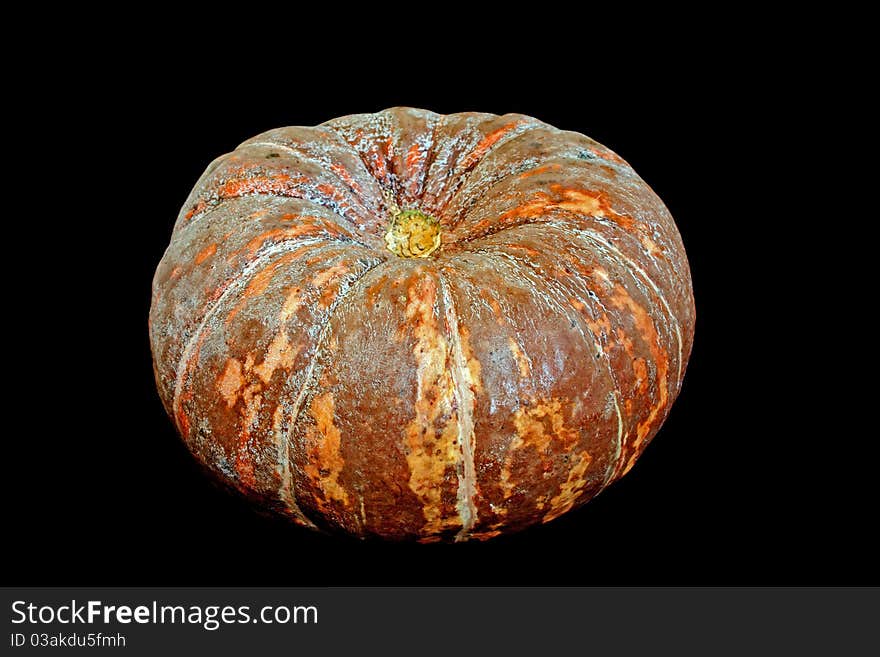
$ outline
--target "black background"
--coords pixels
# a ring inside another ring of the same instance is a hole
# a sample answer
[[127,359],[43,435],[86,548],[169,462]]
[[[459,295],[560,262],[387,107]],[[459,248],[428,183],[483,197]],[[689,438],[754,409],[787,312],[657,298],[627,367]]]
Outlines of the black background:
[[[791,149],[803,106],[792,102],[798,63],[787,55],[748,58],[762,40],[755,35],[722,38],[711,31],[684,39],[656,33],[591,43],[558,36],[549,47],[523,28],[480,44],[392,42],[380,34],[346,48],[337,41],[300,33],[276,53],[223,35],[184,54],[158,37],[130,44],[123,36],[54,62],[51,80],[44,70],[32,72],[48,86],[20,98],[41,124],[23,134],[36,163],[15,172],[34,186],[17,220],[29,257],[11,289],[21,319],[23,364],[6,381],[16,392],[5,456],[7,580],[19,585],[171,585],[854,584],[879,581],[866,533],[872,517],[865,492],[848,483],[853,465],[863,459],[866,431],[848,433],[843,388],[831,384],[815,363],[833,359],[845,336],[831,330],[818,287],[822,269],[792,234],[794,222],[810,221],[794,204],[819,182],[790,174],[800,156]],[[467,110],[526,113],[561,128],[586,133],[623,156],[663,199],[677,221],[691,263],[697,311],[696,339],[682,392],[665,425],[632,472],[585,507],[544,526],[484,543],[456,545],[396,545],[322,536],[262,517],[211,484],[194,464],[164,413],[154,387],[146,323],[152,274],[165,248],[177,211],[208,162],[254,134],[281,125],[312,125],[343,114],[376,111],[399,104],[446,113]],[[337,60],[321,60],[320,51],[333,46]]]

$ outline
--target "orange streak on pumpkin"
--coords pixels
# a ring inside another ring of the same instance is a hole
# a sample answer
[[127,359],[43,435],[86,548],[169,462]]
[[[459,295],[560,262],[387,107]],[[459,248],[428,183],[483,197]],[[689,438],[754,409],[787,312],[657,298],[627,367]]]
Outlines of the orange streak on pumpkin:
[[[549,472],[553,465],[550,456],[553,451],[571,451],[578,442],[578,433],[565,426],[563,411],[563,399],[551,398],[536,401],[529,406],[520,408],[514,413],[513,420],[516,434],[510,444],[501,471],[499,483],[505,500],[511,498],[516,491],[517,483],[514,479],[513,473],[514,461],[519,451],[526,450],[534,450],[545,472]],[[561,490],[555,502],[551,501],[551,514],[556,508],[575,501],[571,498],[577,495],[586,483],[576,484],[582,480],[576,478],[576,482],[571,483],[570,488]],[[538,500],[537,509],[543,508],[545,502]],[[551,451],[551,445],[557,448]],[[527,457],[531,462],[534,457]],[[499,515],[506,515],[505,511]]]
[[424,182],[424,169],[427,159],[427,151],[423,149],[420,143],[416,142],[410,146],[405,157],[403,177],[406,182],[406,188],[413,197],[417,196]]
[[282,329],[275,336],[270,344],[263,361],[260,365],[255,367],[254,371],[262,380],[265,385],[269,383],[275,371],[279,368],[288,369],[292,367],[296,357],[302,349],[302,345],[292,345],[286,331]]
[[511,352],[518,367],[521,379],[528,379],[531,375],[532,368],[530,359],[526,355],[515,339],[511,335],[508,338],[508,345]]
[[324,194],[333,201],[341,205],[346,202],[345,194],[335,187],[327,183],[323,183],[315,186],[316,190]]
[[[303,198],[306,194],[297,186],[308,182],[308,178],[301,176],[293,177],[287,174],[268,175],[259,175],[229,180],[216,190],[216,196],[219,200],[236,198],[251,194],[270,194],[298,198]],[[211,201],[201,200],[185,214],[185,219],[190,220],[194,216],[200,214],[211,205]],[[248,167],[237,167],[232,171],[237,175],[247,176]]]
[[[279,241],[287,236],[290,229],[275,228],[259,235],[248,242],[245,247],[253,256],[268,240]],[[295,236],[302,233],[296,233],[292,236]]]
[[[632,341],[622,328],[618,327],[614,332],[617,338],[617,343],[609,341],[609,345],[618,344],[622,346],[630,360],[632,362],[638,358],[635,354],[635,349]],[[634,400],[628,397],[625,401],[625,406],[627,417],[632,414],[635,404]]]
[[182,396],[180,405],[177,411],[176,416],[177,424],[182,436],[186,439],[188,436],[190,429],[190,425],[188,417],[183,407],[183,402],[188,400],[191,396],[189,393]]
[[239,435],[238,448],[235,463],[235,469],[239,477],[240,484],[248,488],[253,488],[255,484],[255,476],[252,453],[250,448],[251,438],[251,428],[255,423],[262,405],[262,395],[255,391],[260,389],[258,385],[252,385],[245,388],[242,394],[245,404],[242,416],[242,427]]
[[320,307],[325,309],[330,307],[337,298],[342,278],[346,273],[350,271],[349,267],[343,263],[339,263],[315,275],[311,282],[312,286],[320,292],[319,301]]
[[482,366],[479,360],[474,354],[470,344],[470,332],[465,326],[459,326],[460,341],[463,355],[467,365],[470,377],[470,384],[474,393],[482,392],[483,388],[481,375],[482,371]]
[[561,169],[561,165],[557,164],[551,164],[532,169],[519,174],[519,179],[525,179],[532,176],[542,174],[551,171],[555,171]]
[[475,233],[483,229],[511,224],[521,223],[521,220],[540,219],[555,210],[559,210],[581,216],[607,217],[629,232],[638,226],[633,218],[618,213],[613,209],[607,196],[604,192],[572,188],[566,188],[559,184],[552,184],[549,188],[551,193],[542,190],[534,193],[526,202],[503,213],[497,219],[489,218],[476,223],[472,229]]
[[320,289],[327,285],[329,281],[339,278],[349,271],[349,267],[344,263],[337,263],[337,264],[320,272],[313,277],[311,283],[316,289]]
[[418,165],[420,165],[425,156],[425,154],[418,143],[413,143],[408,150],[406,155],[405,162],[407,169],[411,171],[413,169]]
[[298,311],[302,303],[301,288],[295,286],[289,289],[281,310],[278,320],[279,325],[282,326]]
[[518,120],[505,125],[486,135],[483,138],[462,160],[462,167],[468,169],[474,165],[504,136],[519,126],[523,124],[523,120]]
[[585,450],[573,455],[574,464],[569,472],[567,479],[562,485],[558,494],[549,500],[550,510],[543,518],[542,522],[546,523],[569,511],[577,501],[587,484],[586,472],[592,460],[591,455]]
[[[227,328],[249,300],[262,294],[266,290],[277,271],[300,257],[304,254],[321,246],[312,244],[303,246],[284,255],[254,276],[242,293],[238,302],[227,315],[225,322]],[[222,294],[222,287],[220,293]]]
[[632,361],[632,368],[638,384],[638,394],[643,395],[647,392],[648,386],[648,372],[646,362],[644,358],[637,358]]
[[366,288],[365,295],[368,306],[372,306],[376,305],[380,292],[384,289],[388,282],[388,277],[382,274],[375,283]]
[[[514,424],[518,433],[511,443],[501,474],[501,482],[505,499],[512,497],[516,485],[512,480],[512,466],[514,452],[527,448],[533,448],[543,462],[545,473],[553,465],[551,460],[544,457],[552,452],[551,446],[569,453],[573,462],[566,481],[562,483],[557,494],[549,500],[549,509],[543,517],[542,522],[550,521],[571,509],[577,501],[587,484],[586,472],[592,460],[591,455],[585,450],[576,453],[572,452],[578,441],[578,432],[565,426],[561,399],[550,399],[541,401],[529,407],[519,409],[514,416]],[[548,503],[545,497],[541,495],[536,501],[536,508],[542,510]]]
[[288,174],[280,174],[275,176],[257,176],[241,180],[232,180],[224,184],[218,191],[219,198],[232,198],[254,193],[262,193],[288,195],[293,191],[295,184],[306,182],[304,177],[293,178]]
[[322,292],[319,301],[320,306],[325,309],[331,306],[338,295],[339,289],[339,283],[338,281],[333,284],[326,287]]
[[473,538],[481,541],[485,541],[495,537],[501,534],[501,530],[490,530],[492,531],[473,532],[469,534],[469,538]]
[[653,321],[649,313],[632,299],[624,287],[619,284],[615,286],[611,302],[615,307],[628,310],[632,315],[637,329],[646,343],[651,353],[657,372],[657,378],[656,385],[658,398],[647,417],[637,424],[637,437],[632,447],[633,452],[621,476],[625,475],[632,467],[639,454],[639,449],[649,434],[655,421],[668,402],[668,354],[660,345],[660,339]]
[[492,310],[499,325],[505,325],[505,317],[497,298],[488,290],[482,287],[479,292],[481,298],[485,300]]
[[426,524],[422,527],[422,534],[434,534],[463,526],[457,510],[445,516],[441,498],[443,486],[449,468],[458,469],[461,465],[462,451],[458,436],[458,417],[455,408],[455,385],[449,367],[450,347],[439,328],[435,308],[437,297],[437,282],[431,277],[422,274],[409,288],[406,310],[406,318],[414,333],[416,340],[414,354],[417,364],[418,390],[414,408],[415,416],[405,429],[404,440],[407,461],[410,469],[409,487],[421,501]]
[[390,168],[393,163],[392,160],[394,156],[393,140],[393,136],[389,136],[383,140],[377,140],[374,146],[374,154],[381,162],[381,166],[384,176],[386,172],[391,173]]
[[387,174],[387,169],[385,161],[381,154],[378,151],[374,150],[370,152],[369,158],[372,165],[372,174],[378,179],[384,179]]
[[239,397],[240,390],[244,385],[245,381],[242,375],[242,365],[240,361],[235,358],[230,358],[227,362],[226,367],[218,379],[217,384],[217,388],[229,408],[232,408],[236,403]]
[[346,168],[337,163],[330,163],[329,168],[348,185],[351,190],[359,194],[361,192],[361,188]]
[[523,253],[529,256],[538,256],[542,254],[542,252],[536,249],[522,245],[516,244],[505,244],[504,247],[506,250]]
[[202,264],[203,262],[215,254],[217,250],[217,244],[213,243],[199,252],[195,258],[195,264],[198,265]]
[[637,225],[633,218],[616,212],[612,207],[607,195],[600,191],[592,191],[573,188],[563,188],[560,184],[555,184],[550,187],[556,194],[561,195],[562,200],[557,202],[555,207],[578,214],[593,216],[606,217],[612,220],[626,230],[631,231]]
[[550,187],[556,193],[561,195],[556,202],[552,204],[552,208],[558,208],[579,214],[591,216],[604,216],[610,209],[607,202],[603,199],[601,194],[588,192],[583,190],[571,189],[562,189],[560,185],[555,184]]
[[278,316],[279,329],[268,346],[259,365],[255,365],[256,357],[254,352],[248,353],[244,366],[236,359],[230,359],[224,372],[218,382],[218,388],[230,408],[240,399],[244,400],[241,431],[239,437],[235,466],[241,482],[245,487],[253,487],[255,484],[251,438],[252,427],[258,426],[257,421],[262,405],[262,393],[278,369],[290,370],[303,346],[291,344],[289,336],[284,326],[297,309],[300,303],[299,288],[293,288],[286,299]]
[[316,504],[322,513],[327,513],[330,509],[332,501],[340,502],[346,508],[351,506],[348,493],[338,481],[344,465],[344,461],[341,454],[341,433],[334,423],[335,409],[335,401],[332,393],[326,392],[315,397],[310,404],[310,410],[316,424],[307,431],[307,439],[310,446],[309,452],[311,457],[304,469],[306,473],[323,493],[323,499],[316,499]]
[[[274,228],[259,235],[248,242],[245,248],[253,255],[268,241],[279,241],[291,238],[316,235],[325,232],[334,235],[342,234],[338,228],[321,218],[308,216],[300,216],[302,222],[290,228]],[[285,215],[281,220],[287,220]]]
[[[541,191],[535,193],[530,200],[502,214],[499,218],[501,223],[507,223],[512,220],[522,218],[526,219],[542,217],[548,210],[555,207],[555,201],[545,192]],[[482,224],[488,222],[480,222],[478,225]]]
[[[586,314],[582,314],[583,319],[592,333],[600,340],[604,338],[607,344],[611,344],[610,337],[612,334],[610,319],[606,313],[600,312],[595,320]],[[580,311],[586,307],[581,303],[572,298],[571,305]]]
[[258,272],[247,285],[242,294],[242,299],[247,299],[261,295],[267,288],[278,269],[278,265],[276,264]]
[[642,244],[652,257],[656,257],[662,255],[663,251],[651,238],[644,234],[642,234],[640,240]]

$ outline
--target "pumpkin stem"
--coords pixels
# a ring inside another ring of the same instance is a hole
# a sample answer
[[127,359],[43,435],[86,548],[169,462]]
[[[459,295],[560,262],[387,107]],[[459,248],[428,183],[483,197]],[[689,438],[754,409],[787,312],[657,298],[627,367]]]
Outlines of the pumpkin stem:
[[385,236],[385,241],[388,249],[399,257],[410,258],[423,258],[428,256],[440,246],[440,227],[437,219],[418,210],[413,209],[401,210],[389,195],[385,195],[392,218]]

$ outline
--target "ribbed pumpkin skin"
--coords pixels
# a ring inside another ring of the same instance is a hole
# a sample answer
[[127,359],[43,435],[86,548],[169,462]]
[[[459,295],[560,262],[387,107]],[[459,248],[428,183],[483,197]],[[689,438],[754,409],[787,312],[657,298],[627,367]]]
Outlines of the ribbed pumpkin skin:
[[[597,142],[525,116],[466,113],[443,116],[417,109],[395,108],[383,112],[342,117],[316,127],[279,128],[257,136],[211,164],[186,201],[154,278],[150,333],[158,390],[189,450],[216,475],[256,501],[304,525],[390,539],[455,540],[486,538],[552,519],[584,503],[628,471],[660,427],[680,389],[693,338],[694,310],[689,269],[679,234],[664,204],[623,160]],[[440,220],[441,248],[426,258],[402,258],[390,252],[383,241],[391,216],[388,191],[401,209],[416,208]]]

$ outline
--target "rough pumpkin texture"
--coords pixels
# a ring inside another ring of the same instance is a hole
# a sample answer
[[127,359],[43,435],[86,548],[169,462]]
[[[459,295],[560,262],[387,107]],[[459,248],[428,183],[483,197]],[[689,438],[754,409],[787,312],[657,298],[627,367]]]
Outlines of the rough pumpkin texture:
[[445,540],[483,539],[552,519],[584,503],[629,471],[666,417],[678,393],[693,340],[694,308],[687,260],[676,226],[662,202],[621,157],[581,134],[562,131],[526,116],[465,113],[443,116],[409,107],[343,117],[315,127],[287,127],[263,133],[211,163],[186,201],[154,279],[150,332],[158,388],[166,409],[192,453],[216,475],[259,503],[306,526],[390,539]]

